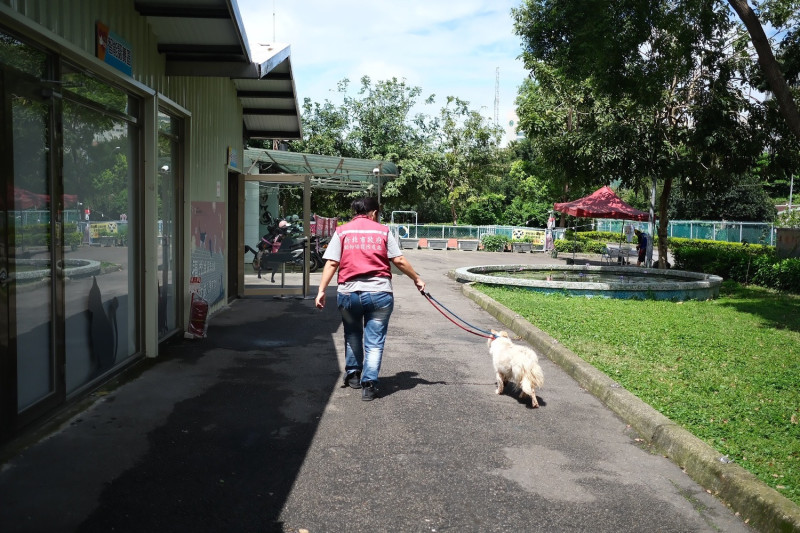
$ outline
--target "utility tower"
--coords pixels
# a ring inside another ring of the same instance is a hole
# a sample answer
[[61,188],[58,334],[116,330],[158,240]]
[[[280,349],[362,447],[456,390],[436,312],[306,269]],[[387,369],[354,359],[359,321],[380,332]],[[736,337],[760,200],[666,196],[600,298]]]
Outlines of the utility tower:
[[494,123],[496,127],[499,123],[499,79],[500,71],[499,67],[496,67],[495,93],[494,104]]

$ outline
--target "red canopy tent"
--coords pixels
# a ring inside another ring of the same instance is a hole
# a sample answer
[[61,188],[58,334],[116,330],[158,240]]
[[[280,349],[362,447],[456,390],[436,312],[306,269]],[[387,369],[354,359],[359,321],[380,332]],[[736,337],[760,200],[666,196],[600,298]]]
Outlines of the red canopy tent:
[[[570,202],[554,203],[554,210],[579,218],[606,218],[639,221],[649,221],[649,213],[636,209],[622,201],[610,187],[604,186],[588,196]],[[620,246],[624,234],[620,232]],[[573,247],[573,261],[574,263],[575,252]]]
[[570,202],[554,203],[554,210],[581,218],[606,218],[645,221],[649,221],[649,213],[634,208],[622,201],[610,187],[604,186],[588,196]]
[[33,208],[37,208],[43,205],[47,205],[49,201],[49,196],[41,195],[19,187],[14,187],[13,208],[16,210],[24,210]]
[[[40,194],[18,187],[14,187],[13,206],[14,210],[25,210],[35,208],[47,209],[50,201],[50,196],[47,194]],[[64,208],[72,207],[76,207],[78,203],[78,196],[73,194],[63,194]]]

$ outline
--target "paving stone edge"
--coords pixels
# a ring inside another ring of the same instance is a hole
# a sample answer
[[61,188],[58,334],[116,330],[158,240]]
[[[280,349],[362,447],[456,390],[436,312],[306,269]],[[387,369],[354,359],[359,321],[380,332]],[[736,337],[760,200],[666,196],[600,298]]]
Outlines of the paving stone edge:
[[752,527],[761,532],[785,532],[800,533],[800,507],[793,502],[759,480],[752,474],[737,464],[724,462],[719,452],[666,417],[625,389],[608,376],[585,361],[519,315],[467,284],[462,284],[462,293],[475,302],[519,336],[524,339],[541,355],[548,357],[631,426],[646,441],[687,472],[692,479],[725,503]]

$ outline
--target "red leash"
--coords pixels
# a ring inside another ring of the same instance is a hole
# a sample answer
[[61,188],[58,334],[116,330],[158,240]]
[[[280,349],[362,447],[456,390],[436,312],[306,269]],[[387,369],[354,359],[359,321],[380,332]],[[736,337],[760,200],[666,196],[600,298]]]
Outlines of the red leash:
[[[467,332],[484,338],[496,338],[496,335],[476,327],[463,320],[433,297],[428,293],[421,291],[421,294],[430,302],[432,306],[450,321],[457,326]],[[441,309],[445,310],[460,321],[477,331],[470,330],[458,323]]]

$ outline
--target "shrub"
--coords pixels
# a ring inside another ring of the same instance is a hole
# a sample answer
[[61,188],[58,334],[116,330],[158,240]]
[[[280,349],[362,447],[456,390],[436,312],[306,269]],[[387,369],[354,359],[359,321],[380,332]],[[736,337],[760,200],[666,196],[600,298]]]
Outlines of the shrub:
[[753,277],[753,283],[780,291],[795,293],[800,293],[800,259],[794,258],[785,259],[774,262],[765,257],[761,257],[759,263],[759,267]]
[[765,245],[750,245],[746,243],[735,243],[681,239],[670,240],[670,246],[678,269],[711,273],[739,283],[751,283],[783,292],[800,293],[800,259],[793,258],[780,260],[777,256],[774,247]]
[[554,241],[554,246],[556,251],[560,253],[578,253],[583,252],[584,243],[582,241],[567,239],[559,239]]
[[502,251],[505,247],[508,242],[509,242],[509,238],[503,235],[491,234],[486,234],[481,238],[481,242],[483,247],[486,251]]
[[64,236],[65,246],[74,249],[80,246],[82,239],[82,232],[67,232]]
[[770,264],[775,261],[775,249],[771,246],[700,240],[678,239],[670,239],[670,247],[675,258],[675,265],[677,269],[709,273],[713,274],[742,283],[747,283],[751,281],[759,265]]
[[15,241],[17,246],[48,246],[50,242],[50,226],[47,224],[29,224],[31,225],[17,226],[15,228]]
[[575,239],[571,238],[559,239],[554,242],[555,249],[560,253],[583,253],[602,254],[606,246],[607,240],[597,241],[599,240],[585,240],[579,236],[583,234],[574,234]]
[[779,214],[778,215],[775,222],[775,226],[777,227],[800,228],[800,211],[796,210],[790,211],[785,211]]
[[573,235],[577,240],[588,241],[614,242],[618,242],[625,238],[620,233],[605,231],[589,231],[585,232],[578,232]]
[[602,254],[606,247],[606,241],[589,241],[584,244],[584,252],[589,253]]

